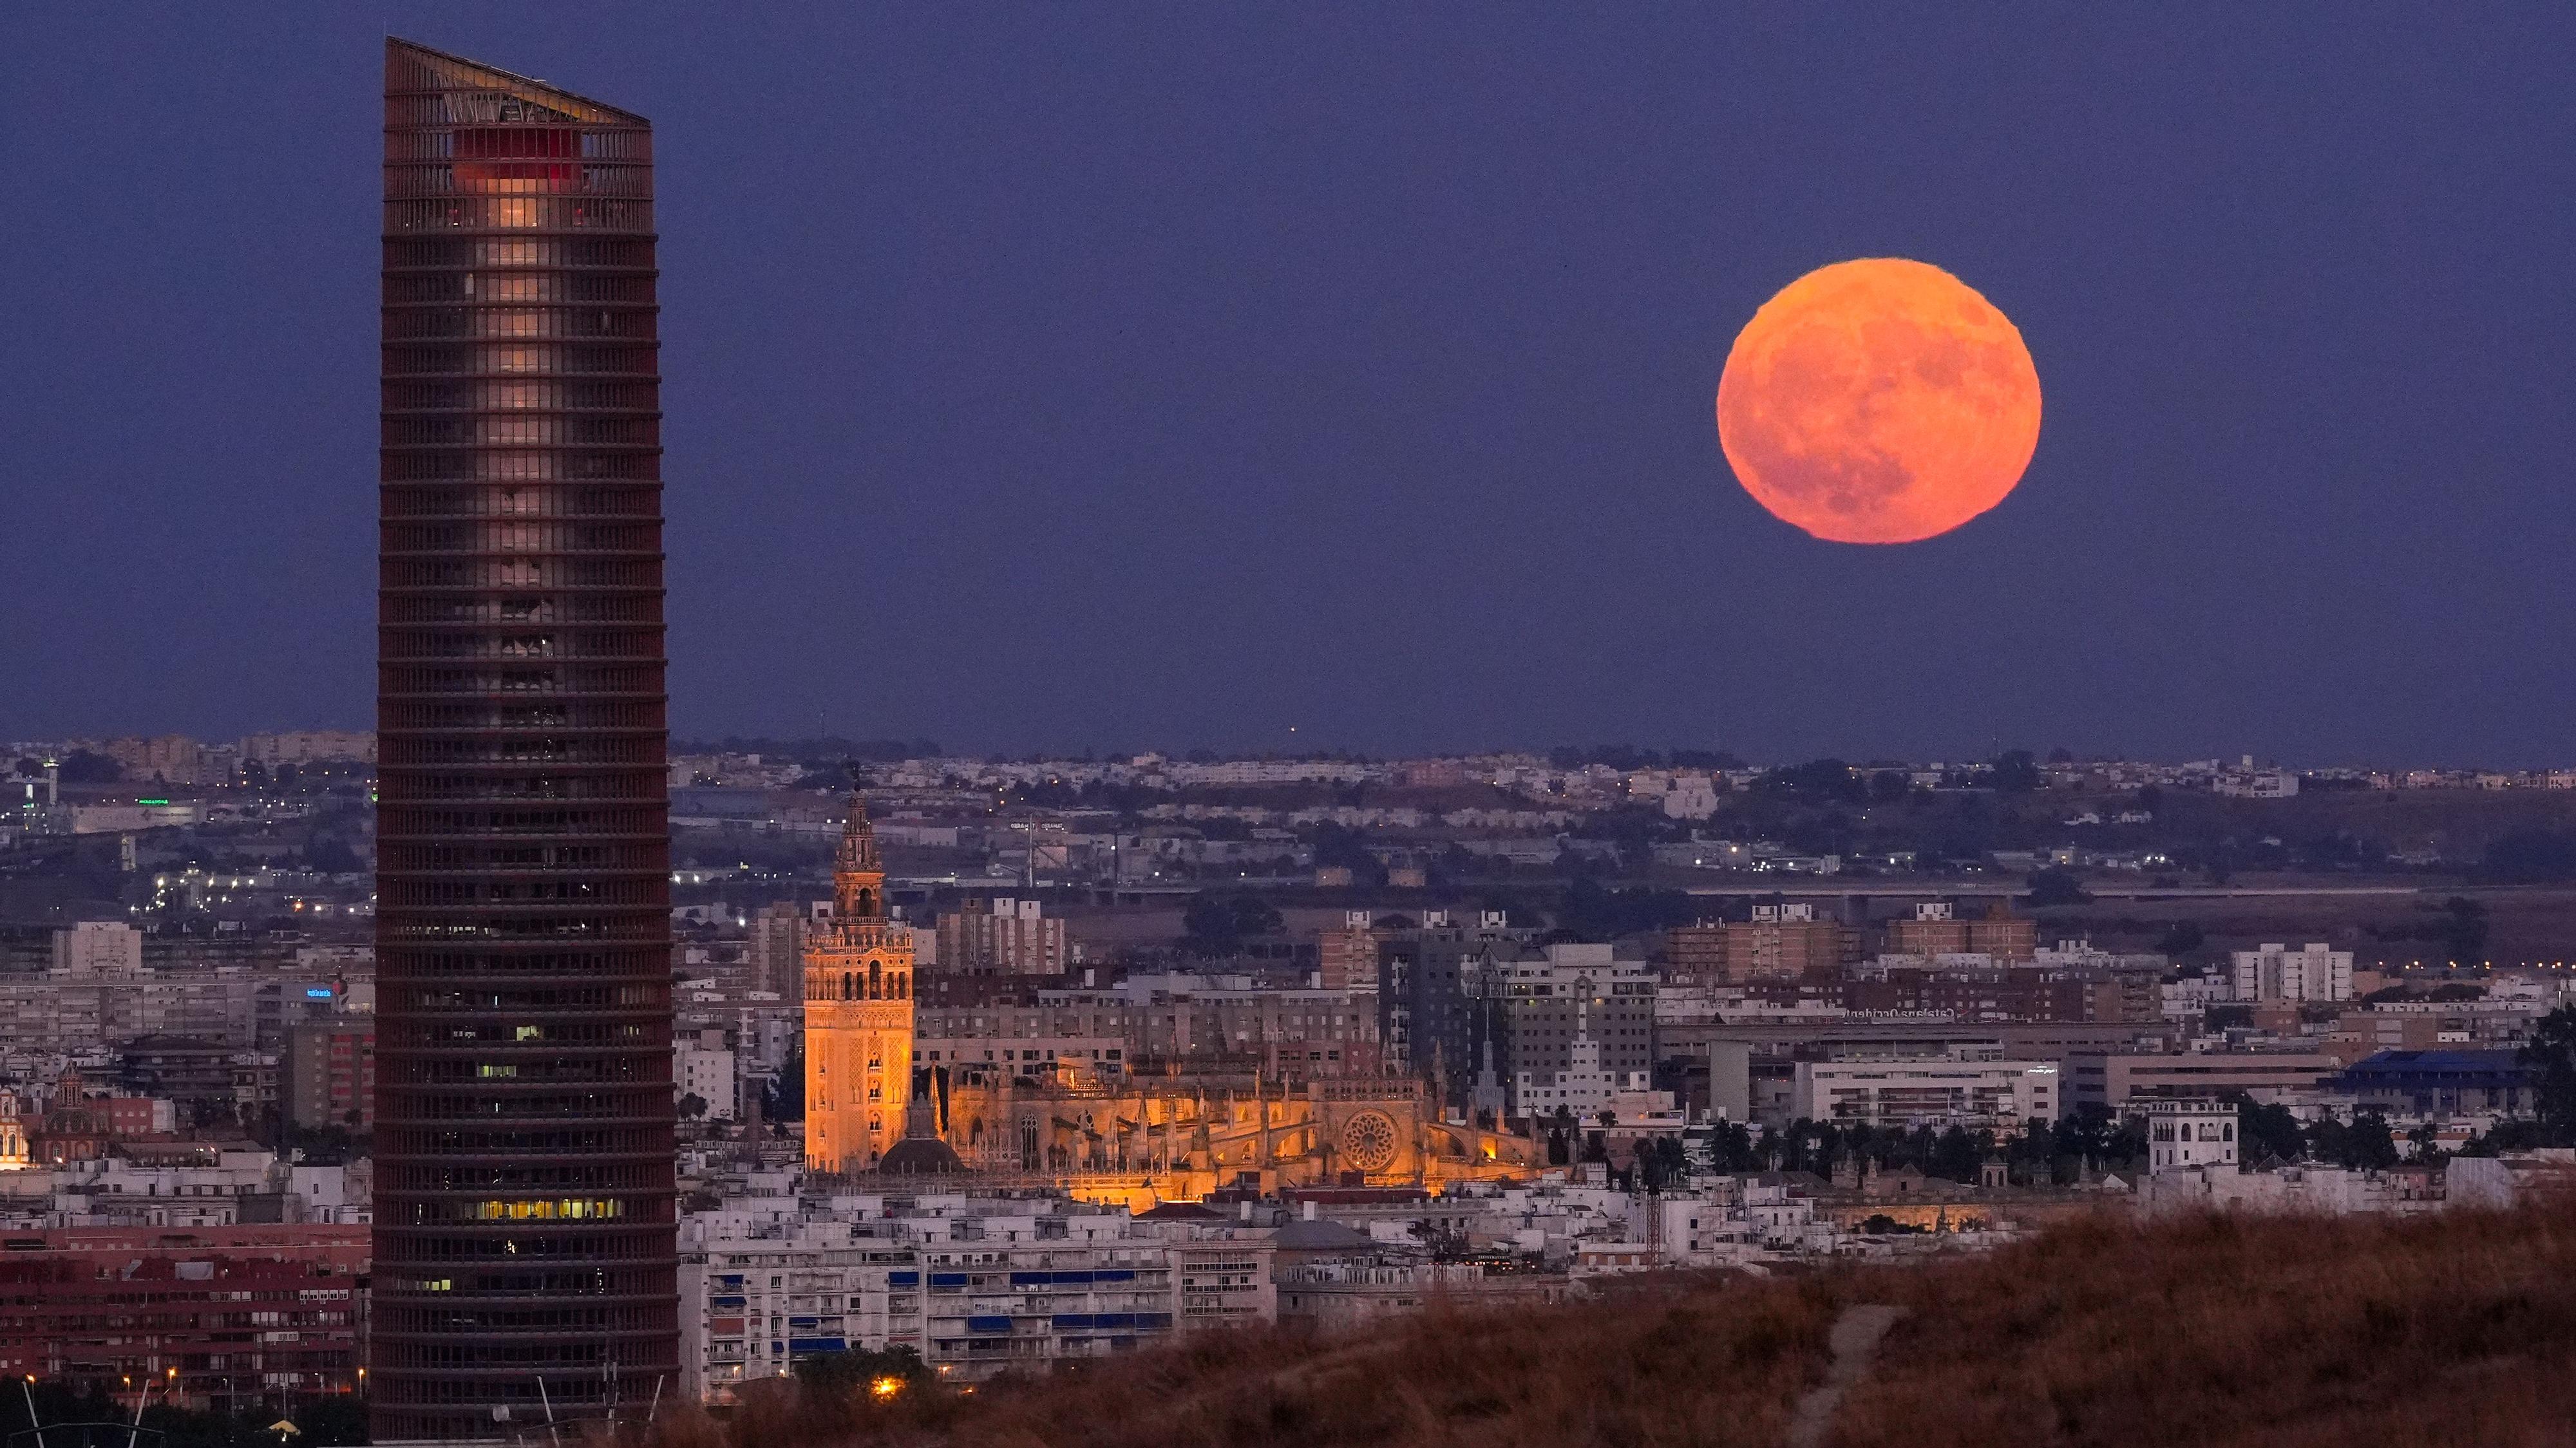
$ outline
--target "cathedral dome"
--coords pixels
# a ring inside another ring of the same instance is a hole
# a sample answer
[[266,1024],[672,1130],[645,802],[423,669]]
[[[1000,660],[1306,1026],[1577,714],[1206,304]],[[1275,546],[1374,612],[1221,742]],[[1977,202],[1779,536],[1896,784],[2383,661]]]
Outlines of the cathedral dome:
[[882,1174],[913,1176],[966,1174],[968,1167],[949,1145],[935,1137],[909,1135],[889,1148],[876,1168]]

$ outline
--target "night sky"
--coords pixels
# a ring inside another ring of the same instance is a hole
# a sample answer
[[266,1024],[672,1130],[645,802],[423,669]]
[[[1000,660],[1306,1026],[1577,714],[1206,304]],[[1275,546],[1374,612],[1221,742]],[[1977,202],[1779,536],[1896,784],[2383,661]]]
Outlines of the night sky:
[[[2567,632],[2576,199],[2576,9],[2423,7],[1443,6],[582,7],[549,5],[17,7],[0,31],[0,482],[0,737],[353,726],[372,720],[381,36],[386,29],[644,112],[657,126],[675,730],[929,736],[954,749],[1452,749],[1612,741],[1724,748],[1752,758],[1982,755],[2021,745],[2177,758],[2249,752],[2301,762],[2576,763]],[[2021,327],[2047,397],[2037,456],[2018,493],[1958,533],[1904,548],[1826,545],[1769,518],[1727,474],[1710,409],[1728,343],[1761,301],[1814,266],[1870,254],[1928,260],[1975,285]]]

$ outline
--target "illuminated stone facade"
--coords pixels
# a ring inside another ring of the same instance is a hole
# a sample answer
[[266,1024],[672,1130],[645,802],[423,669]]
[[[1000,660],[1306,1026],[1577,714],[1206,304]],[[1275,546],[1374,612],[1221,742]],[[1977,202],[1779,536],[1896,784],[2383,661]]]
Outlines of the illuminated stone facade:
[[912,930],[890,920],[885,909],[882,860],[862,802],[853,797],[837,856],[833,915],[807,924],[804,958],[805,1090],[805,1149],[809,1168],[833,1173],[871,1170],[904,1132],[912,1078],[914,1023]]
[[1402,1077],[1318,1079],[1292,1094],[1263,1079],[1097,1083],[1030,1078],[988,1067],[927,1071],[938,1130],[971,1170],[989,1179],[1049,1185],[1084,1200],[1145,1208],[1162,1201],[1199,1201],[1221,1188],[1359,1185],[1420,1187],[1437,1192],[1454,1182],[1533,1178],[1544,1166],[1544,1150],[1530,1137],[1440,1120],[1425,1083]]

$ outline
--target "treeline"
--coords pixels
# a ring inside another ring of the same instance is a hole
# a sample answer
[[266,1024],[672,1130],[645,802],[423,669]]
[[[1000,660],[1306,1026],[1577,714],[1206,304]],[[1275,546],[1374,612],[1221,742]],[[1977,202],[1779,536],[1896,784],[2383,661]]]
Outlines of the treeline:
[[894,762],[906,759],[941,757],[940,745],[928,738],[855,740],[836,735],[795,738],[728,736],[718,740],[673,740],[669,751],[675,755],[724,753],[774,755],[807,764],[827,766],[852,759],[874,762]]
[[2481,871],[2486,877],[2501,883],[2558,883],[2576,880],[2576,831],[2563,831],[2543,827],[2511,831],[2492,840],[2484,854]]
[[2143,1120],[2119,1120],[2097,1105],[2059,1121],[2031,1120],[2019,1131],[2001,1132],[1956,1126],[1900,1128],[1802,1119],[1757,1141],[1742,1123],[1722,1123],[1711,1144],[1716,1166],[1726,1172],[1802,1171],[1826,1176],[1842,1161],[1877,1162],[1882,1170],[1917,1169],[1926,1175],[1969,1184],[1978,1183],[1987,1161],[2000,1157],[2015,1185],[2066,1185],[2080,1181],[2086,1172],[2125,1170],[2144,1159],[2147,1149]]
[[1552,769],[1572,770],[1596,765],[1623,771],[1665,768],[1715,770],[1737,770],[1745,767],[1743,761],[1725,751],[1679,748],[1659,750],[1620,743],[1616,745],[1558,746],[1547,753]]

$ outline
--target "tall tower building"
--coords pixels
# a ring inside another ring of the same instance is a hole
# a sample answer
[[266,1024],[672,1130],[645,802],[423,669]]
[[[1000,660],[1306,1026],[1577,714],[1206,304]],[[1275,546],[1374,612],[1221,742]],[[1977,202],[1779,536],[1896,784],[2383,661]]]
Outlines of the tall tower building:
[[747,976],[750,989],[776,992],[781,1000],[801,989],[805,907],[793,901],[762,905],[750,919],[746,950]]
[[371,1336],[376,1440],[485,1437],[641,1405],[678,1384],[660,454],[650,127],[643,118],[498,69],[393,39],[386,50],[383,274],[375,1230]]
[[808,924],[804,971],[806,1153],[809,1167],[818,1171],[853,1172],[872,1169],[905,1131],[914,1042],[913,953],[912,929],[889,920],[884,902],[883,867],[862,800],[853,795],[836,862],[834,913]]

